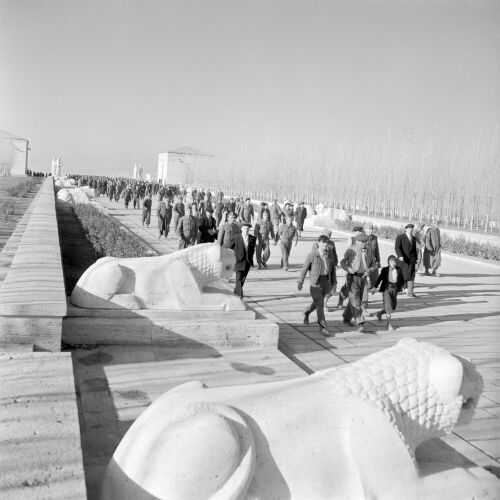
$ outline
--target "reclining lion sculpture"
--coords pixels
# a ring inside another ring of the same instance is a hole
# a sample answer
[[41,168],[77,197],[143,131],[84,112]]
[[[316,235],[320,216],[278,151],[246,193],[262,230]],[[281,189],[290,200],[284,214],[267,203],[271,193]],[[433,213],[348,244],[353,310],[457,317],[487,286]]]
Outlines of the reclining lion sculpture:
[[219,293],[206,293],[205,288],[220,279],[229,279],[232,275],[235,263],[234,251],[211,243],[192,246],[164,256],[133,258],[119,258],[105,257],[100,259],[86,270],[77,283],[71,296],[71,303],[77,307],[103,309],[118,308],[135,309],[216,310],[245,310],[245,305],[241,300],[231,294]]
[[325,370],[307,377],[280,382],[230,387],[206,388],[199,382],[191,382],[172,389],[155,401],[132,425],[117,448],[108,467],[102,491],[102,499],[128,500],[175,499],[352,499],[466,499],[495,498],[500,484],[497,478],[482,468],[445,463],[419,463],[415,458],[415,451],[422,442],[450,433],[457,423],[470,420],[482,389],[482,380],[470,363],[434,345],[404,338],[394,346],[347,365]]

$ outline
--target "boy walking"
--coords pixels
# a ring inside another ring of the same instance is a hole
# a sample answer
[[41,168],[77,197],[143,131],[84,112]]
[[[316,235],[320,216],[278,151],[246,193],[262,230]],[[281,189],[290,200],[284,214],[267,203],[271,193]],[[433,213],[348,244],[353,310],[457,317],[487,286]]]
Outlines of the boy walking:
[[383,295],[383,309],[376,313],[378,320],[382,320],[382,315],[386,313],[387,319],[387,326],[388,330],[394,330],[391,320],[392,313],[396,310],[397,304],[397,295],[402,290],[404,283],[403,275],[401,270],[397,265],[397,257],[391,254],[388,259],[388,266],[383,268],[374,286],[371,290],[371,293],[374,294],[380,284],[380,291]]

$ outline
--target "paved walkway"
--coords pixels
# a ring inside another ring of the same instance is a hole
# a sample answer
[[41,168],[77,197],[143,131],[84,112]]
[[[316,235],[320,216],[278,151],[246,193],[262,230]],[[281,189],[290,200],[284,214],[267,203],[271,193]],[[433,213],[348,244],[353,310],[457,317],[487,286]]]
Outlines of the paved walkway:
[[[328,338],[321,336],[313,320],[310,325],[302,325],[303,311],[310,300],[307,285],[300,293],[296,286],[298,273],[312,243],[319,232],[318,228],[307,228],[296,247],[292,247],[290,272],[281,271],[279,247],[272,247],[268,270],[251,269],[243,292],[248,298],[248,305],[280,325],[280,350],[305,371],[311,373],[321,369],[350,362],[392,345],[400,339],[408,336],[432,342],[473,361],[486,382],[474,421],[468,425],[457,428],[445,441],[477,464],[499,469],[500,444],[500,266],[444,255],[440,278],[417,276],[416,299],[400,296],[397,311],[394,317],[395,331],[386,331],[385,322],[370,319],[366,333],[359,334],[356,329],[343,325],[340,310],[332,309],[327,314],[328,329],[335,335]],[[132,209],[125,210],[122,203],[110,202],[102,196],[98,201],[108,208],[109,213],[140,237],[160,254],[168,253],[178,248],[177,236],[171,231],[167,240],[158,238],[154,205],[151,228],[141,226],[141,211]],[[342,256],[347,244],[347,233],[333,233],[338,253]],[[380,242],[383,263],[394,250],[391,242]],[[381,295],[370,296],[370,310],[378,310],[381,306]],[[344,282],[344,271],[338,270],[339,284]],[[338,302],[335,296],[331,302]]]

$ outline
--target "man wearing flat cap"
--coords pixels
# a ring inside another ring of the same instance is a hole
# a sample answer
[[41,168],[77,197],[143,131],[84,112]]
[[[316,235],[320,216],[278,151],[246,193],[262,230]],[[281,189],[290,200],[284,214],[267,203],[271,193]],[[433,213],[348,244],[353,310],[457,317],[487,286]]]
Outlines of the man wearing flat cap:
[[418,257],[416,239],[413,234],[414,224],[409,223],[405,227],[405,233],[399,234],[396,239],[395,244],[395,251],[398,258],[398,264],[402,271],[404,281],[408,297],[417,297],[414,293],[415,268]]
[[360,234],[364,234],[364,228],[361,226],[354,226],[353,228],[353,232],[354,234],[350,239],[351,244],[354,244],[356,240],[356,237]]
[[243,299],[243,287],[250,268],[254,266],[253,259],[256,243],[256,238],[248,233],[252,224],[243,221],[240,225],[241,232],[235,236],[234,254],[235,254],[236,261],[234,269],[235,271],[235,285],[234,294]]
[[351,325],[351,320],[354,318],[358,327],[358,331],[363,332],[365,320],[361,304],[364,291],[369,276],[372,271],[377,268],[377,263],[372,253],[371,249],[367,244],[369,239],[365,234],[361,233],[356,236],[356,241],[348,247],[340,264],[346,272],[346,283],[348,290],[349,303],[343,313],[343,322],[347,325]]

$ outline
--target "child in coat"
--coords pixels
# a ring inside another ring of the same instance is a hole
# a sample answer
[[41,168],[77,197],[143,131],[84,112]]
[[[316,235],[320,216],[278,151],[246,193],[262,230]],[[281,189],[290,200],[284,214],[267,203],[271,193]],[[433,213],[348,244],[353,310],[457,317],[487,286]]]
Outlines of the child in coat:
[[388,259],[388,266],[383,268],[376,282],[370,292],[374,294],[379,286],[380,284],[380,291],[383,295],[383,309],[376,313],[377,318],[381,320],[384,313],[387,317],[387,326],[388,330],[394,330],[391,320],[391,317],[397,306],[397,296],[402,290],[404,283],[403,275],[401,270],[397,265],[397,257],[391,254]]

